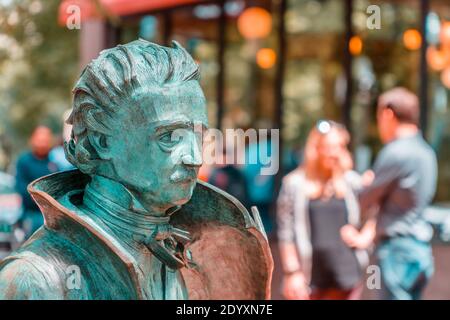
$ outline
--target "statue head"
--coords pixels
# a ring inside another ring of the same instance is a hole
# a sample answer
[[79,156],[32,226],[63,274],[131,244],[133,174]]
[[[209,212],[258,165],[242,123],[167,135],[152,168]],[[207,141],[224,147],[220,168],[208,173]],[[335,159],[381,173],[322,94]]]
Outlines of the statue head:
[[201,139],[193,125],[207,126],[206,103],[199,81],[199,69],[197,64],[187,52],[175,41],[172,48],[165,47],[142,40],[138,40],[133,42],[104,51],[84,69],[74,89],[73,110],[67,122],[73,125],[71,140],[65,145],[66,155],[69,161],[81,171],[91,176],[100,176],[114,180],[122,184],[147,209],[164,211],[174,206],[186,203],[190,198],[194,189],[199,168],[202,164]]

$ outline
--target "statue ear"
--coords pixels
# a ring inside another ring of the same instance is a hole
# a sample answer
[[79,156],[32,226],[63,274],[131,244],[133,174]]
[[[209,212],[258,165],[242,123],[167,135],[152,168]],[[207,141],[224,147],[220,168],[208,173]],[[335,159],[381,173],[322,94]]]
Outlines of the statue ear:
[[88,136],[89,141],[91,145],[95,150],[100,158],[103,160],[109,160],[110,158],[110,149],[107,140],[107,136],[101,133],[97,132],[91,132]]

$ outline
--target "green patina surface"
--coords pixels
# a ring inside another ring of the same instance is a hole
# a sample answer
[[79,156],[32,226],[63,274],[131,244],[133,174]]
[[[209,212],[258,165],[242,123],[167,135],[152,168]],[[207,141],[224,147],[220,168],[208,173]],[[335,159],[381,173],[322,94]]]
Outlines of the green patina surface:
[[[193,237],[199,237],[188,227],[196,221],[205,225],[212,221],[244,230],[254,223],[244,208],[234,200],[230,200],[218,190],[205,187],[199,188],[189,205],[174,213],[191,199],[196,185],[196,179],[202,160],[201,137],[193,126],[207,127],[207,119],[205,99],[199,84],[199,67],[186,51],[174,41],[173,49],[139,40],[104,51],[86,67],[74,89],[73,111],[68,121],[73,125],[72,139],[65,145],[66,157],[80,170],[53,175],[34,182],[29,189],[45,216],[45,226],[37,231],[28,242],[0,264],[0,298],[7,299],[187,299],[188,294],[180,269],[196,266],[185,246]],[[269,277],[262,271],[261,277],[268,281]]]

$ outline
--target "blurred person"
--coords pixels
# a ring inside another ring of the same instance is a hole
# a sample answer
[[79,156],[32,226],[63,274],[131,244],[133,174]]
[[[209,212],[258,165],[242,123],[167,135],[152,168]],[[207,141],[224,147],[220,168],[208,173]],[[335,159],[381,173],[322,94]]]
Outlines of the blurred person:
[[[263,149],[267,157],[271,159],[274,147],[271,143],[278,143],[278,141],[272,141],[269,129],[265,139],[261,136],[259,137],[257,142],[251,142],[246,146],[245,153],[245,162],[242,167],[242,171],[245,178],[246,186],[248,193],[249,206],[256,206],[260,212],[262,221],[267,234],[271,234],[273,227],[273,223],[271,213],[272,206],[274,198],[275,175],[265,175],[261,174],[263,168],[266,166],[261,159],[261,152]],[[250,159],[257,159],[256,163],[252,163]],[[263,128],[265,126],[259,126]]]
[[49,156],[50,161],[54,162],[57,166],[60,171],[65,171],[70,170],[75,168],[66,158],[63,146],[65,142],[69,142],[71,137],[72,126],[65,121],[69,118],[71,110],[69,108],[63,115],[63,127],[62,138],[58,144],[50,151]]
[[[237,199],[248,209],[250,208],[247,186],[245,178],[239,167],[235,164],[224,164],[222,165],[217,165],[212,169],[209,177],[208,182],[232,195]],[[224,160],[226,157],[226,148],[224,148],[223,154]]]
[[[395,88],[380,95],[378,102],[377,119],[380,138],[385,145],[378,155],[373,168],[374,172],[374,179],[372,184],[363,189],[359,196],[361,208],[378,207],[376,230],[376,243],[375,258],[380,267],[382,284],[378,294],[380,299],[420,299],[422,293],[434,270],[432,252],[430,241],[432,237],[432,228],[423,215],[424,210],[431,202],[435,193],[437,180],[437,162],[435,154],[431,147],[425,142],[418,127],[420,110],[419,101],[416,95],[404,88]],[[346,238],[351,241],[360,237],[354,229]]]
[[306,144],[303,165],[284,177],[277,205],[278,234],[282,264],[284,273],[283,286],[283,294],[288,299],[357,299],[361,293],[362,268],[368,261],[368,253],[358,248],[367,247],[373,238],[373,222],[366,223],[361,231],[360,236],[351,246],[346,245],[341,237],[341,229],[349,223],[357,229],[360,225],[360,212],[355,190],[361,187],[363,180],[357,173],[351,170],[353,163],[347,147],[350,138],[346,129],[340,124],[329,121],[319,121],[309,134]]
[[24,213],[22,220],[22,224],[28,237],[43,224],[43,217],[39,209],[27,191],[27,187],[29,183],[41,177],[58,171],[57,165],[53,162],[49,160],[49,153],[53,145],[53,135],[51,130],[45,126],[39,126],[34,129],[29,141],[31,150],[26,152],[19,156],[16,166],[16,187],[18,192],[22,198]]
[[17,249],[19,245],[23,242],[25,236],[23,232],[19,227],[18,223],[22,215],[22,200],[20,195],[15,190],[15,177],[1,171],[0,172],[0,261],[12,252],[10,251]]
[[12,150],[11,149],[11,145],[10,141],[5,133],[0,132],[0,171],[2,171],[6,172],[10,164]]

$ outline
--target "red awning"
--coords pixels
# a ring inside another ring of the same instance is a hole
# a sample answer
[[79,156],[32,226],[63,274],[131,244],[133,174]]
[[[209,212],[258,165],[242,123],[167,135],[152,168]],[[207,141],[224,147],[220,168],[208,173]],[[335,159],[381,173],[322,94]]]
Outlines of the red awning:
[[59,8],[59,15],[58,20],[60,25],[65,25],[68,18],[73,15],[78,7],[81,14],[81,20],[108,15],[115,16],[123,16],[149,12],[158,10],[165,9],[187,4],[193,4],[204,0],[63,0]]

